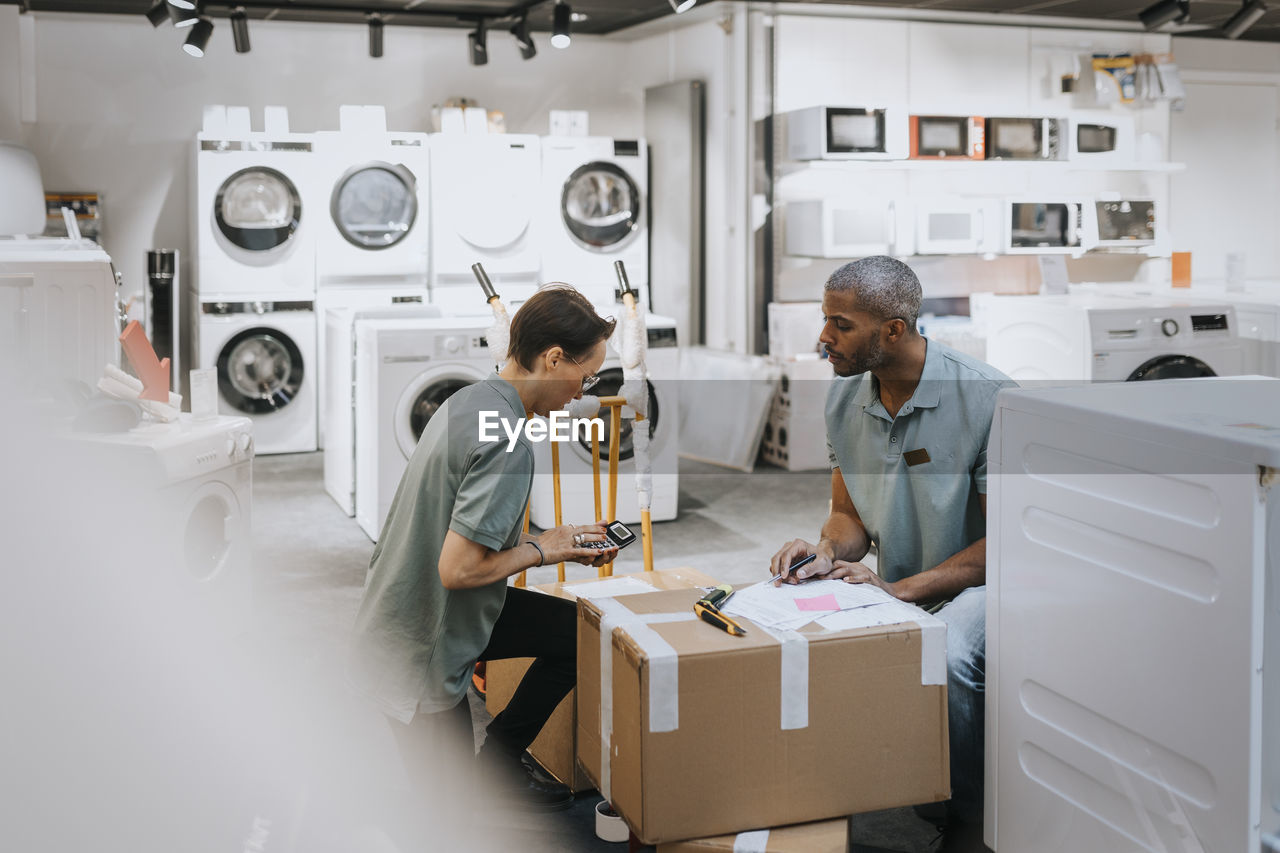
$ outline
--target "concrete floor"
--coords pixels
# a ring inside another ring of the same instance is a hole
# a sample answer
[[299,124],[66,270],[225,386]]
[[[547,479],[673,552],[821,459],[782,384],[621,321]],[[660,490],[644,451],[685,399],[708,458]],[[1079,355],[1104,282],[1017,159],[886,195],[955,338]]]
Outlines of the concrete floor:
[[[322,453],[258,457],[254,463],[253,515],[257,638],[280,662],[333,684],[374,547],[352,518],[347,517],[322,489]],[[814,539],[829,500],[829,476],[826,472],[794,473],[762,465],[752,475],[684,459],[680,460],[680,519],[654,525],[655,568],[691,566],[730,583],[758,580],[766,576],[769,557],[789,538]],[[506,838],[510,849],[558,851],[622,850],[622,845],[600,842],[594,835],[594,807],[600,797],[592,793],[580,795],[570,810],[554,815],[498,821],[484,830]],[[916,853],[934,849],[937,832],[906,808],[857,816],[852,821],[855,850],[887,850]],[[641,570],[641,549],[633,546],[622,553],[614,569],[617,574]],[[556,579],[554,566],[529,572],[531,584]],[[488,718],[483,706],[472,697],[478,739]],[[572,566],[569,577],[593,577],[594,569]],[[373,739],[379,750],[390,744]]]

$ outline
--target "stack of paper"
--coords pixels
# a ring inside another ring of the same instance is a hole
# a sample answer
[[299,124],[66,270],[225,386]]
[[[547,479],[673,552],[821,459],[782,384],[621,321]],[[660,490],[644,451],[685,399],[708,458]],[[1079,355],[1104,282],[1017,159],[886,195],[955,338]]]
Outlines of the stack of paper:
[[857,627],[876,626],[916,620],[923,612],[918,607],[900,601],[873,584],[851,584],[841,580],[824,580],[818,579],[799,584],[785,584],[775,587],[768,581],[736,591],[721,610],[728,616],[745,618],[762,627],[780,630],[794,630],[816,620],[822,627],[834,631]]

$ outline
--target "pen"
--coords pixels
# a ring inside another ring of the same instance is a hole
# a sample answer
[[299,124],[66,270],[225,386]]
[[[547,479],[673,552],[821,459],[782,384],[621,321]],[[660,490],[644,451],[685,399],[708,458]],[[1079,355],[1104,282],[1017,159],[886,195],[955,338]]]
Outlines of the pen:
[[743,636],[747,631],[732,619],[724,615],[716,608],[700,601],[694,604],[695,613],[704,621],[727,632],[732,636]]
[[[815,560],[817,555],[814,553],[802,558],[794,563],[789,567],[788,571],[793,571],[806,565],[807,565]],[[784,575],[780,574],[772,576],[769,580],[770,583],[774,582],[780,579]]]

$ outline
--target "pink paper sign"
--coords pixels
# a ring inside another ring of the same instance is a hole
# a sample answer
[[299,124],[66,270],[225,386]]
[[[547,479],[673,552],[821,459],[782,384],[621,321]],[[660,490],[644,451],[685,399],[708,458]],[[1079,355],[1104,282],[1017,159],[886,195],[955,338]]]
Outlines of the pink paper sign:
[[825,595],[802,599],[796,599],[795,603],[800,610],[805,611],[835,611],[841,609],[834,594],[827,594]]

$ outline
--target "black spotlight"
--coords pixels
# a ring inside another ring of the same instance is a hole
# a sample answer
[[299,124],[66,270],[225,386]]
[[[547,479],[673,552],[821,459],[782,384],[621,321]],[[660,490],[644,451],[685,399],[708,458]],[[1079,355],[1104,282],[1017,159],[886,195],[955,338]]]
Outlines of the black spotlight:
[[528,60],[533,58],[536,54],[536,47],[529,33],[527,18],[522,16],[516,24],[511,27],[510,31],[518,45],[523,59]]
[[1189,0],[1161,0],[1139,13],[1140,20],[1146,30],[1153,31],[1168,23],[1183,23],[1189,19]]
[[470,63],[475,66],[486,65],[488,60],[487,47],[487,36],[484,19],[480,19],[477,24],[477,28],[468,34]]
[[1250,27],[1260,19],[1267,11],[1266,5],[1260,0],[1247,0],[1242,6],[1223,26],[1223,32],[1227,39],[1237,39]]
[[189,35],[182,49],[190,55],[197,57],[204,57],[205,50],[213,29],[213,25],[209,18],[201,17],[191,26]]
[[551,38],[551,46],[561,49],[569,47],[571,41],[570,32],[571,12],[570,5],[558,1],[554,9],[553,24],[553,34]]
[[193,10],[197,8],[196,0],[168,0],[169,4],[180,9]]
[[163,23],[169,21],[169,14],[167,0],[158,0],[145,13],[147,18],[153,27],[158,27]]
[[199,13],[194,7],[190,8],[176,5],[171,2],[168,5],[168,15],[175,28],[184,28],[192,26],[196,23],[199,18]]
[[383,37],[384,23],[378,14],[373,14],[368,17],[369,39],[369,56],[375,58],[383,57]]
[[235,50],[238,53],[247,53],[251,50],[247,18],[247,14],[244,7],[237,7],[229,14]]

